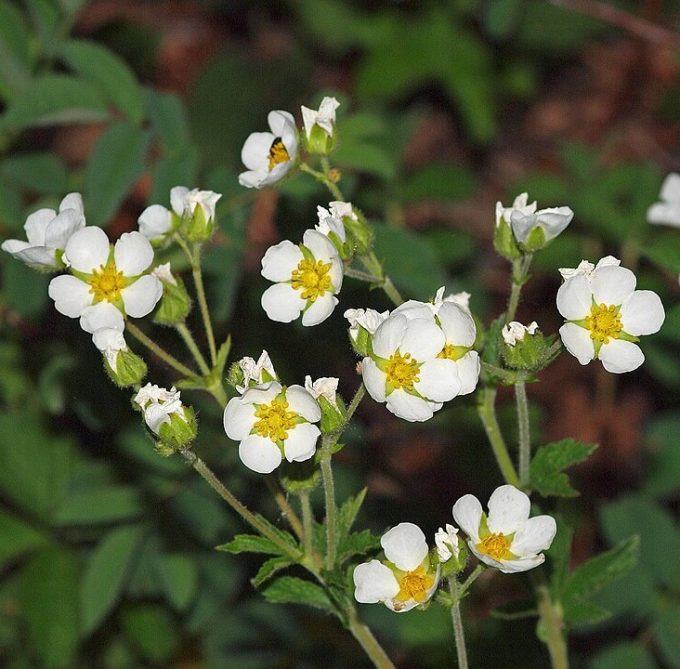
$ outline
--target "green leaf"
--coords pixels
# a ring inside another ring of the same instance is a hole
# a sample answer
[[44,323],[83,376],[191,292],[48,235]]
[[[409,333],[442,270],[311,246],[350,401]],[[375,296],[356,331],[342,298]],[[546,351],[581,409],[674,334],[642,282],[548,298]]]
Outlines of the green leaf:
[[158,138],[166,153],[171,154],[182,155],[191,142],[187,113],[183,103],[177,95],[170,93],[164,93],[151,89],[146,89],[147,114],[151,122],[154,134]]
[[596,654],[588,665],[589,669],[655,669],[656,666],[652,658],[642,642],[622,641],[606,648],[606,649]]
[[676,411],[658,415],[648,424],[645,433],[645,441],[648,446],[653,458],[650,464],[643,482],[643,491],[651,495],[662,497],[674,496],[680,488],[680,450],[677,446],[677,436],[680,432],[680,412]]
[[84,197],[88,205],[88,224],[102,226],[108,223],[136,180],[145,171],[145,160],[150,138],[149,131],[142,130],[127,122],[120,122],[110,126],[98,140],[86,168],[84,187]]
[[61,195],[66,191],[67,183],[67,174],[66,167],[59,157],[51,153],[24,153],[5,158],[0,166],[0,175],[6,182],[39,194]]
[[680,273],[680,239],[676,233],[663,232],[656,235],[642,246],[641,251],[645,256],[658,266],[671,271],[676,274]]
[[287,576],[283,576],[278,578],[268,587],[263,592],[265,599],[272,603],[282,604],[287,603],[306,604],[313,607],[323,609],[330,612],[335,613],[335,607],[324,590],[319,586],[309,581],[295,577]]
[[157,161],[153,169],[153,187],[149,199],[150,203],[168,203],[170,199],[170,190],[177,185],[196,184],[199,158],[197,148],[189,146],[180,153],[174,153]]
[[144,116],[144,104],[142,89],[130,68],[123,60],[106,48],[94,42],[83,40],[72,39],[63,44],[60,51],[61,56],[67,65],[88,80],[97,85],[103,92],[108,100],[112,104],[135,124],[140,124]]
[[284,557],[274,557],[267,560],[262,564],[255,577],[250,580],[254,587],[258,588],[277,572],[290,566],[295,563]]
[[565,623],[570,627],[586,625],[593,625],[603,621],[611,617],[611,612],[607,609],[595,603],[577,598],[571,598],[563,607],[563,618]]
[[377,176],[387,181],[393,178],[396,172],[396,164],[390,153],[380,146],[366,142],[356,143],[344,141],[333,154],[334,163],[341,168],[346,168]]
[[196,589],[198,581],[198,575],[195,563],[192,559],[184,555],[162,555],[157,558],[157,571],[168,599],[175,609],[179,611],[184,611],[196,594]]
[[471,171],[444,163],[432,163],[412,174],[407,180],[398,193],[404,202],[410,202],[426,200],[433,201],[451,202],[464,199],[472,196],[477,188],[477,182]]
[[21,555],[31,552],[48,544],[49,540],[42,532],[38,531],[21,519],[4,511],[0,510],[0,568],[4,568],[6,564]]
[[174,622],[169,612],[165,610],[159,605],[143,603],[124,608],[121,617],[121,623],[126,635],[132,642],[144,659],[155,664],[163,664],[165,667],[178,646],[179,639]]
[[365,554],[372,550],[377,549],[380,545],[380,538],[372,533],[368,528],[359,532],[352,533],[347,536],[342,537],[338,543],[337,553],[339,563],[343,562],[352,556]]
[[680,604],[676,603],[661,614],[652,629],[657,646],[662,656],[667,662],[669,667],[676,669],[680,668]]
[[114,530],[106,536],[93,551],[86,566],[81,582],[80,594],[83,632],[90,633],[102,622],[116,604],[131,573],[132,567],[139,548],[142,537],[143,528],[139,526],[125,526]]
[[530,478],[531,484],[543,497],[550,496],[573,497],[579,494],[570,484],[567,475],[561,472],[565,469],[587,459],[597,447],[596,445],[582,443],[570,438],[557,442],[549,443],[539,448],[531,462],[530,469]]
[[58,525],[88,525],[126,520],[141,515],[143,508],[139,494],[136,489],[128,486],[99,486],[90,490],[81,490],[73,492],[65,497],[56,514],[55,521]]
[[351,529],[362,506],[367,492],[367,488],[363,488],[357,495],[349,497],[340,507],[337,512],[336,519],[336,525],[339,535],[348,534]]
[[31,646],[40,657],[44,666],[50,669],[67,669],[76,665],[76,653],[78,645],[78,611],[77,588],[80,575],[78,562],[70,552],[56,547],[47,549],[39,554],[28,563],[21,573],[21,605],[27,622]]
[[50,279],[49,275],[37,273],[19,261],[12,259],[3,267],[3,276],[5,297],[7,306],[25,318],[33,318],[39,315],[47,305],[48,299],[47,287]]
[[31,52],[30,35],[22,15],[14,5],[8,2],[1,2],[0,7],[0,99],[9,100],[25,87],[30,79],[33,58]]
[[282,554],[281,549],[275,544],[267,538],[257,535],[242,534],[236,536],[228,543],[217,546],[216,550],[228,552],[235,554],[246,552],[272,554],[277,555]]
[[109,117],[106,101],[98,88],[91,83],[80,78],[59,74],[48,74],[34,80],[11,100],[4,115],[0,117],[0,130],[19,130],[29,127],[97,122],[105,120]]

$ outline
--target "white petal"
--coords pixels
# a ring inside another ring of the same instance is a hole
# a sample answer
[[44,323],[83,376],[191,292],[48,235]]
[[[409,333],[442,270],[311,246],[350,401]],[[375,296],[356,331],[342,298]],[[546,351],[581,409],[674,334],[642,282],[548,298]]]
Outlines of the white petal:
[[372,359],[367,357],[363,359],[362,366],[362,376],[365,387],[371,397],[376,401],[381,403],[385,402],[386,378],[385,373],[380,370]]
[[377,560],[372,560],[369,562],[360,564],[355,567],[353,574],[355,589],[354,598],[361,603],[374,603],[383,602],[392,598],[398,594],[400,587],[394,574],[388,567]]
[[110,246],[106,233],[100,228],[91,226],[80,229],[70,237],[65,247],[65,255],[72,268],[81,272],[90,274],[94,269],[98,269],[106,264],[109,256]]
[[632,371],[636,369],[643,363],[645,358],[639,346],[634,343],[618,339],[616,339],[602,345],[598,356],[602,363],[605,369],[611,373],[624,373]]
[[109,329],[116,330],[122,333],[124,329],[124,319],[119,309],[109,302],[102,302],[87,307],[81,312],[80,325],[83,330],[89,333],[93,333],[100,329]]
[[446,342],[445,336],[441,328],[437,326],[432,318],[428,319],[415,319],[408,322],[400,347],[401,354],[410,353],[415,360],[422,361],[435,357],[443,348]]
[[189,189],[183,186],[174,186],[170,192],[170,200],[173,211],[180,217],[184,214],[186,206],[186,198],[189,193]]
[[520,557],[527,556],[532,556],[540,552],[549,548],[556,534],[556,524],[555,519],[550,516],[544,515],[529,518],[526,522],[517,532],[509,549],[513,554]]
[[321,415],[321,411],[318,403],[310,393],[306,389],[299,385],[292,385],[287,388],[286,393],[286,399],[289,405],[289,409],[300,415],[311,423],[319,422]]
[[261,298],[261,304],[267,315],[271,320],[286,323],[293,321],[299,316],[306,303],[300,296],[299,292],[293,289],[290,284],[282,283],[278,283],[269,287],[263,294]]
[[114,249],[114,258],[117,270],[123,272],[123,275],[127,277],[137,276],[147,269],[153,261],[154,253],[153,249],[148,239],[139,232],[135,231],[122,234],[116,243]]
[[266,132],[258,132],[249,134],[242,148],[241,155],[241,160],[248,169],[258,172],[264,171],[268,171],[269,153],[272,145],[276,138],[276,135]]
[[445,402],[454,398],[458,393],[460,389],[460,382],[457,369],[455,362],[447,359],[433,359],[425,362],[421,367],[418,372],[419,381],[414,384],[415,389],[424,397],[430,400],[438,402]]
[[71,192],[63,198],[59,206],[59,212],[62,212],[68,209],[72,209],[81,214],[84,214],[84,208],[82,195],[77,192]]
[[45,232],[45,245],[55,249],[64,249],[68,241],[73,234],[85,226],[85,218],[81,213],[73,209],[67,209],[54,218],[48,225]]
[[316,443],[321,433],[317,426],[309,423],[300,423],[288,432],[288,437],[284,442],[284,452],[286,459],[290,462],[296,461],[298,462],[305,461],[314,456],[316,449]]
[[568,320],[581,320],[589,315],[592,304],[592,289],[589,281],[584,274],[576,274],[564,282],[558,290],[556,299],[557,309],[564,318]]
[[344,277],[344,272],[343,265],[338,256],[336,256],[330,259],[331,265],[329,272],[333,288],[333,292],[336,294],[340,292]]
[[523,558],[519,560],[501,560],[497,568],[504,573],[519,573],[524,572],[541,565],[545,560],[543,553],[535,556]]
[[597,268],[593,273],[591,281],[593,296],[597,304],[614,305],[620,305],[633,293],[636,283],[636,278],[633,272],[625,268],[618,266],[609,265]]
[[408,318],[409,320],[417,318],[428,319],[433,317],[433,309],[431,304],[415,300],[408,300],[397,307],[392,313],[395,314],[402,314]]
[[279,466],[282,460],[280,449],[270,439],[264,438],[258,435],[248,435],[239,445],[239,456],[242,462],[250,469],[256,472],[264,474],[270,473]]
[[266,168],[256,171],[254,170],[246,171],[239,174],[238,179],[239,184],[247,188],[261,188],[264,184],[267,175]]
[[326,320],[332,313],[339,301],[335,296],[329,293],[325,293],[324,295],[318,298],[311,304],[309,308],[304,311],[302,321],[302,326],[315,326]]
[[[9,239],[4,241],[3,241],[0,247],[3,250],[13,255],[14,255],[21,251],[31,248],[36,248],[45,249],[46,247],[42,246],[32,247],[31,243],[21,240]],[[54,251],[55,250],[51,249],[48,251],[54,255]]]
[[423,422],[430,419],[433,414],[433,403],[407,393],[401,389],[395,390],[386,397],[386,408],[395,415],[410,422]]
[[593,341],[590,337],[589,331],[573,323],[566,323],[558,330],[563,343],[566,348],[572,355],[576,357],[581,365],[587,365],[595,356]]
[[470,351],[460,359],[454,362],[457,366],[459,378],[461,386],[459,391],[459,395],[465,395],[475,391],[478,381],[481,367],[478,353],[475,351]]
[[647,221],[651,224],[666,225],[676,227],[680,227],[680,202],[669,203],[665,202],[652,204],[648,209],[646,215]]
[[89,285],[70,275],[61,275],[51,279],[48,289],[49,296],[54,300],[56,309],[62,314],[71,318],[75,318],[80,316],[84,309],[92,304],[93,297]]
[[162,237],[171,228],[172,220],[171,212],[166,208],[158,204],[154,204],[146,208],[138,218],[139,232],[145,237],[150,240],[156,239]]
[[399,347],[406,331],[407,321],[406,317],[400,314],[395,314],[388,317],[376,330],[372,340],[373,353],[382,358],[388,359]]
[[144,275],[127,287],[121,291],[121,295],[126,313],[128,315],[137,318],[143,317],[152,311],[162,296],[163,292],[162,284],[155,276],[149,275]]
[[386,558],[393,563],[399,569],[406,571],[411,571],[417,568],[427,555],[428,551],[428,545],[424,534],[418,526],[409,522],[402,522],[383,535],[381,539],[381,544],[384,550]]
[[262,259],[262,276],[274,282],[290,281],[292,272],[295,270],[304,257],[298,246],[287,239],[267,249]]
[[24,228],[26,232],[27,239],[32,246],[41,246],[45,245],[45,235],[47,227],[52,220],[56,217],[56,212],[52,209],[43,208],[29,215],[25,223]]
[[530,501],[528,496],[520,490],[511,485],[504,485],[497,488],[492,494],[488,503],[488,528],[493,533],[509,534],[516,531],[527,521],[530,511]]
[[676,203],[680,203],[680,174],[676,173],[669,173],[665,178],[662,184],[660,192],[660,198],[666,201]]
[[644,290],[636,290],[622,305],[620,311],[621,320],[624,332],[636,336],[656,333],[661,327],[665,318],[664,307],[658,295],[652,291]]
[[457,346],[472,346],[476,337],[476,327],[473,318],[460,306],[452,302],[444,302],[439,309],[438,315],[442,329],[446,337],[446,341]]
[[538,223],[544,229],[546,240],[551,240],[561,233],[569,224],[573,218],[574,213],[569,207],[563,206],[561,207],[544,209],[537,212]]
[[477,498],[471,494],[467,494],[457,500],[453,507],[452,512],[454,519],[458,525],[467,535],[474,544],[479,543],[479,527],[483,512],[481,504]]
[[240,397],[234,397],[228,403],[224,411],[223,420],[224,429],[228,437],[236,441],[240,441],[249,435],[255,423],[255,407],[250,403],[246,403],[242,402]]
[[[15,250],[13,253],[14,257],[23,262],[30,267],[41,269],[49,269],[53,270],[57,269],[57,263],[55,253],[55,249],[42,246],[36,246]],[[3,250],[9,250],[4,243]],[[18,241],[16,240],[7,240],[10,241]]]
[[337,258],[337,251],[330,240],[324,235],[314,230],[310,229],[305,231],[303,238],[303,243],[312,253],[316,259],[325,262]]

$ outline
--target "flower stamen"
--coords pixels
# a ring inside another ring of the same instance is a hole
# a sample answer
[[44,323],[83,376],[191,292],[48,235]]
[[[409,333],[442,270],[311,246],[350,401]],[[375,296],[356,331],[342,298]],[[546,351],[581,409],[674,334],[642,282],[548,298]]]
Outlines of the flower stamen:
[[428,596],[428,591],[434,583],[434,577],[426,572],[423,566],[420,566],[414,570],[406,572],[399,580],[400,589],[395,599],[401,601],[414,600],[417,602],[425,602]]
[[331,278],[329,274],[331,263],[325,263],[320,260],[316,261],[312,260],[303,259],[297,266],[291,275],[292,281],[292,287],[297,290],[301,290],[301,298],[313,302],[331,288]]
[[614,305],[606,305],[603,303],[599,305],[593,304],[591,308],[590,316],[586,317],[585,322],[585,326],[590,332],[591,339],[602,344],[606,344],[609,340],[618,338],[623,329],[618,307]]
[[470,349],[469,347],[461,346],[457,346],[453,344],[447,343],[442,350],[436,357],[442,359],[448,359],[454,361],[461,359]]
[[103,302],[101,301],[115,302],[121,299],[121,291],[126,285],[126,281],[121,271],[118,271],[114,262],[110,262],[105,266],[100,266],[100,270],[94,269],[92,274],[87,281],[90,286],[89,292],[93,294],[95,302]]
[[288,402],[283,399],[275,399],[269,404],[258,405],[254,416],[259,419],[253,426],[253,432],[258,435],[270,439],[275,442],[284,441],[288,438],[288,432],[296,425],[298,414],[292,411],[288,411]]
[[511,543],[511,539],[507,537],[502,533],[493,533],[485,537],[481,542],[477,544],[477,548],[480,553],[487,555],[496,560],[512,559],[512,554],[509,549]]
[[407,391],[413,391],[413,385],[421,380],[418,375],[419,367],[419,363],[415,360],[411,359],[409,352],[402,356],[398,350],[389,359],[386,366],[385,371],[387,378],[387,382],[396,389],[402,388]]
[[268,156],[268,168],[270,172],[276,165],[284,163],[290,160],[289,154],[281,138],[277,136],[274,140],[270,148]]

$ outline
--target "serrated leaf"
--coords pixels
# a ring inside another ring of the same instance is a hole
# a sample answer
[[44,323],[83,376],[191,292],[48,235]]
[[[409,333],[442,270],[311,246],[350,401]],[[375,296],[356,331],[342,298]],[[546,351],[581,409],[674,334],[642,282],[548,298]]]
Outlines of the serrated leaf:
[[86,167],[84,187],[84,198],[88,206],[88,224],[102,226],[108,223],[136,180],[145,171],[145,160],[150,138],[149,131],[142,130],[127,122],[120,122],[110,126],[98,140]]
[[108,614],[118,601],[128,579],[143,535],[143,528],[138,525],[119,528],[106,535],[92,553],[87,564],[81,581],[80,594],[83,632],[88,633],[93,631]]
[[563,619],[566,624],[571,627],[581,625],[589,625],[601,622],[612,616],[611,612],[605,608],[599,605],[586,600],[574,598],[563,604]]
[[362,555],[380,546],[380,537],[376,536],[370,530],[366,529],[359,532],[352,533],[347,536],[342,537],[338,544],[337,553],[339,563],[343,562],[350,557],[357,555]]
[[19,556],[42,547],[49,543],[49,539],[41,532],[35,529],[23,520],[0,509],[0,568],[10,561]]
[[255,577],[250,580],[254,587],[258,588],[276,573],[281,570],[286,568],[294,563],[287,558],[283,557],[274,557],[269,559],[262,564]]
[[268,587],[263,592],[264,597],[271,603],[283,604],[288,603],[305,604],[317,608],[323,609],[330,612],[335,613],[336,609],[326,593],[320,586],[308,581],[296,577],[284,576],[277,579]]
[[246,552],[278,555],[282,554],[282,550],[275,544],[267,538],[257,535],[242,534],[236,536],[228,543],[216,546],[216,550],[224,551],[234,554]]
[[138,124],[142,121],[144,114],[144,105],[142,89],[129,66],[119,57],[108,49],[92,41],[71,39],[63,44],[60,51],[60,55],[69,66],[85,78],[93,82],[103,91],[110,103],[126,116],[134,123]]
[[4,115],[0,117],[0,130],[19,130],[29,127],[103,121],[110,117],[105,98],[97,87],[90,82],[80,78],[59,74],[48,74],[34,80],[11,100]]
[[539,448],[531,462],[530,469],[530,480],[532,487],[544,497],[549,496],[574,497],[579,494],[570,484],[567,475],[563,473],[564,469],[586,460],[598,446],[593,444],[584,444],[573,439],[568,438],[557,442],[549,443]]
[[354,523],[364,501],[367,492],[367,488],[363,488],[357,495],[348,498],[340,507],[337,512],[336,519],[337,532],[341,535],[349,533]]

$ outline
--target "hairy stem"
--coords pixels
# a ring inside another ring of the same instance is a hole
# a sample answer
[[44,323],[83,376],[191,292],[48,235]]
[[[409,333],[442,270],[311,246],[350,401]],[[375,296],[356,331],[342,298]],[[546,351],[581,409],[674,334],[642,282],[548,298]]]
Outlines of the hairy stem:
[[362,647],[366,654],[371,660],[376,669],[395,669],[394,665],[376,639],[369,628],[365,624],[360,621],[353,607],[348,612],[348,627],[350,631]]
[[468,664],[466,646],[460,606],[459,585],[455,577],[453,576],[448,578],[449,589],[453,602],[451,609],[451,615],[455,641],[458,665],[458,669],[468,669]]
[[210,370],[205,359],[198,346],[191,332],[185,323],[176,323],[175,327],[178,333],[179,333],[188,349],[193,356],[203,375],[209,375]]
[[541,572],[532,572],[531,580],[534,585],[538,602],[538,611],[546,633],[546,640],[551,660],[551,669],[569,669],[569,665],[566,641],[563,634],[563,623],[561,614],[551,600],[549,589]]
[[304,531],[303,532],[303,541],[306,557],[310,558],[315,565],[315,568],[319,569],[319,555],[314,551],[313,540],[313,516],[310,499],[309,491],[303,491],[298,494],[301,507]]
[[185,377],[195,377],[195,372],[180,362],[173,356],[157,344],[132,322],[129,319],[126,323],[126,329],[143,345],[160,359]]
[[303,540],[304,532],[301,521],[288,501],[286,496],[276,481],[273,477],[266,477],[266,484],[282,514],[289,524],[298,538],[298,539]]
[[514,320],[521,295],[521,290],[528,277],[529,269],[533,258],[533,254],[528,254],[512,261],[512,280],[511,291],[508,302],[505,321],[507,323]]
[[334,483],[331,461],[331,451],[334,441],[327,436],[323,436],[322,455],[320,464],[324,491],[324,496],[326,515],[325,519],[326,539],[326,547],[325,566],[328,571],[332,570],[335,564],[336,556],[336,507]]
[[514,386],[516,402],[518,424],[519,440],[519,477],[522,487],[527,487],[529,483],[530,471],[531,443],[530,445],[530,429],[528,405],[525,382],[523,376],[520,376]]
[[207,302],[200,262],[199,252],[198,250],[194,253],[190,254],[192,265],[192,272],[198,300],[210,353],[211,362],[213,366],[217,364],[217,353],[215,341],[210,314]]

